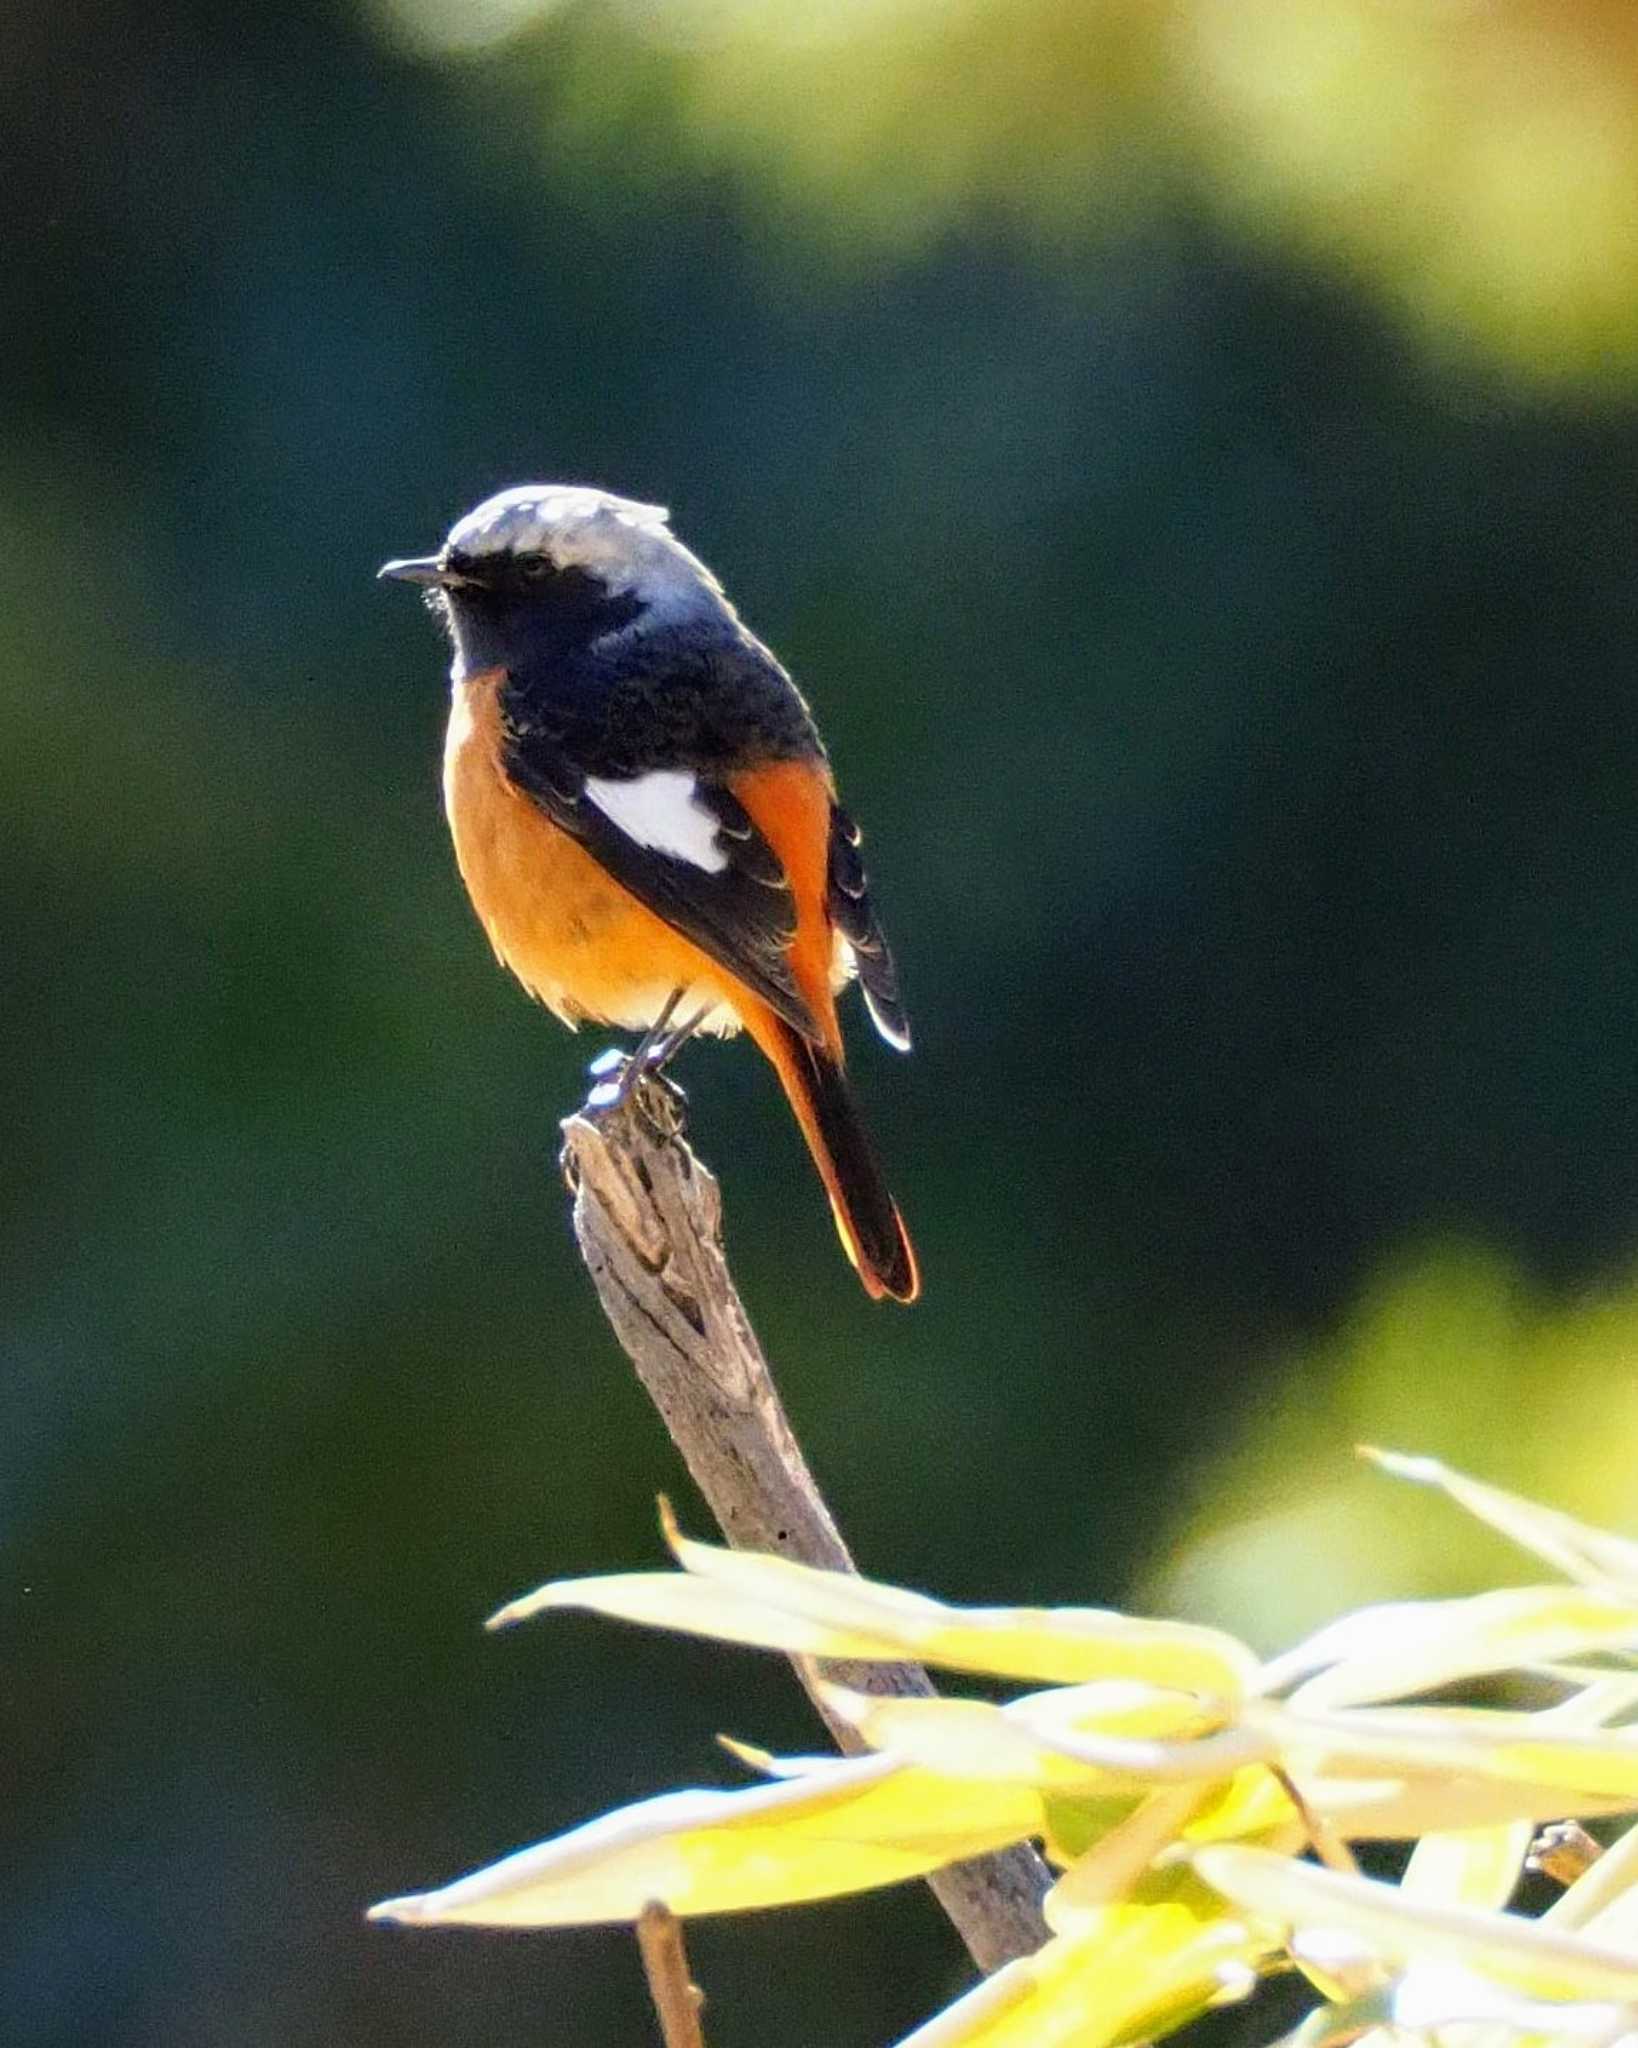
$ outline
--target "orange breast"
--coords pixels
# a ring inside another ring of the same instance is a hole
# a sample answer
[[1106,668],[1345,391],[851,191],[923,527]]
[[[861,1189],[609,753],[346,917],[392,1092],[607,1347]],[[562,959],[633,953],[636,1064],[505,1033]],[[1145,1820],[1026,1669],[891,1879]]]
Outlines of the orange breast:
[[731,1031],[738,1021],[726,1004],[735,987],[724,971],[611,879],[594,859],[512,786],[502,770],[497,692],[502,672],[494,669],[457,684],[444,749],[444,795],[459,868],[470,898],[499,958],[534,994],[571,1025],[588,1019],[639,1032],[657,1017],[674,989],[686,991],[681,1014],[708,1002],[718,1006],[705,1028]]

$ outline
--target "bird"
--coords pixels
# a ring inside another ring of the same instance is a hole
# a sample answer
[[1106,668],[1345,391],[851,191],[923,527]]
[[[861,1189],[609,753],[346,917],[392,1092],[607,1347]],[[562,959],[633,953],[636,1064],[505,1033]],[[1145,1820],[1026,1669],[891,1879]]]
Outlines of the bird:
[[807,702],[775,655],[746,627],[715,575],[673,534],[667,509],[583,485],[525,484],[497,492],[455,522],[436,554],[387,561],[378,576],[421,586],[453,645],[442,786],[458,869],[498,960],[563,1021],[641,1034],[620,1081],[661,1069],[693,1034],[745,1032],[772,1064],[826,1190],[842,1245],[870,1297],[912,1302],[921,1289],[917,1258],[848,1080],[836,996],[856,977],[871,1022],[890,1047],[907,1052],[911,1034],[892,955],[871,898],[857,824],[839,801],[830,762]]

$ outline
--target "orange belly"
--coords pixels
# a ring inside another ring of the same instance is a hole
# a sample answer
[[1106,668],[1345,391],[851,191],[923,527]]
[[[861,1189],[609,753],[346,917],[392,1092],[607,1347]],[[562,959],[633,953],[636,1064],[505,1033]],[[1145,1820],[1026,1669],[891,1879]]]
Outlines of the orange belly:
[[502,672],[488,671],[457,684],[444,752],[445,801],[462,878],[500,961],[570,1026],[589,1019],[637,1032],[648,1028],[680,990],[679,1018],[703,1011],[701,1028],[725,1033],[745,1026],[779,1076],[825,1185],[844,1246],[870,1294],[913,1300],[919,1287],[915,1256],[846,1086],[834,991],[847,976],[852,957],[828,915],[827,853],[833,795],[823,759],[764,762],[731,777],[729,784],[783,865],[796,912],[796,930],[787,957],[792,980],[808,1004],[816,1029],[812,1043],[792,1029],[766,1002],[638,901],[510,782],[502,763],[497,693]]
[[501,962],[571,1027],[586,1019],[640,1032],[657,1018],[675,989],[685,991],[678,1015],[708,1006],[704,1030],[733,1031],[740,1022],[728,998],[733,984],[720,967],[620,887],[577,842],[557,828],[507,779],[501,764],[497,692],[501,671],[488,671],[456,685],[444,752],[444,796],[459,868],[470,898]]

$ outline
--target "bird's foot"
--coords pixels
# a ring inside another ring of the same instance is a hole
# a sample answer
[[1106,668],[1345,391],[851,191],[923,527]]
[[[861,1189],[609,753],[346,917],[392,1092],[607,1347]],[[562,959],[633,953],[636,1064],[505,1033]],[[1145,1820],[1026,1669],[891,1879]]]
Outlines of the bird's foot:
[[664,1072],[665,1060],[654,1055],[665,1048],[639,1048],[630,1054],[618,1048],[609,1048],[591,1062],[588,1070],[594,1084],[587,1098],[587,1108],[595,1113],[612,1113],[632,1103],[661,1137],[676,1136],[684,1126],[687,1099],[683,1089]]

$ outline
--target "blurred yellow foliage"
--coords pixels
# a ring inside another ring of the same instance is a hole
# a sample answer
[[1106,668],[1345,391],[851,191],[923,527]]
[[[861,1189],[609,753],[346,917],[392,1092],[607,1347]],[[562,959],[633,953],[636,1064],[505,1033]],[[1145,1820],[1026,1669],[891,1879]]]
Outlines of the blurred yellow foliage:
[[1183,1611],[1211,1612],[1254,1641],[1271,1642],[1344,1606],[1401,1591],[1442,1594],[1507,1568],[1507,1553],[1476,1525],[1430,1511],[1384,1517],[1370,1475],[1339,1454],[1354,1444],[1407,1435],[1459,1463],[1479,1464],[1523,1490],[1552,1496],[1595,1520],[1629,1520],[1638,1440],[1638,1284],[1627,1282],[1562,1303],[1539,1298],[1506,1260],[1471,1245],[1430,1247],[1389,1268],[1367,1288],[1335,1340],[1293,1364],[1264,1406],[1246,1417],[1242,1439],[1203,1475],[1203,1501],[1194,1524],[1150,1577],[1145,1596]]
[[1631,372],[1638,322],[1638,14],[1610,0],[1196,0],[1188,7],[1193,78],[1181,94],[1218,187],[1250,223],[1286,228],[1305,245],[1336,257],[1382,289],[1428,336],[1464,335],[1548,376]]
[[[899,2048],[1102,2048],[1166,2036],[1207,2007],[1247,1996],[1261,1975],[1301,1970],[1326,2002],[1303,2025],[1305,2048],[1370,2038],[1444,2048],[1504,2048],[1522,2033],[1567,2048],[1638,2032],[1638,1960],[1630,1941],[1638,1830],[1570,1875],[1552,1913],[1534,1920],[1509,1911],[1539,1820],[1638,1809],[1638,1544],[1439,1464],[1377,1452],[1376,1465],[1439,1491],[1562,1578],[1548,1584],[1356,1612],[1263,1664],[1221,1632],[1094,1609],[963,1609],[873,1581],[688,1541],[663,1517],[678,1570],[556,1581],[500,1610],[498,1624],[566,1606],[825,1659],[918,1656],[939,1667],[1061,1682],[1010,1701],[873,1695],[826,1685],[827,1708],[854,1728],[870,1754],[844,1761],[734,1752],[772,1781],[737,1789],[672,1792],[623,1808],[431,1891],[383,1901],[371,1917],[417,1925],[547,1927],[637,1920],[656,1898],[685,1916],[789,1905],[895,1882],[1010,1841],[1035,1837],[1061,1874],[1042,1904],[1050,1937],[902,2040]],[[1527,1673],[1558,1686],[1556,1702],[1532,1711],[1429,1703],[1452,1686]],[[1348,1842],[1420,1838],[1399,1886],[1364,1879]],[[1310,1845],[1329,1869],[1300,1860]]]
[[1618,0],[834,0],[821,8],[774,0],[497,0],[371,0],[389,33],[422,53],[446,59],[504,43],[508,78],[535,76],[563,135],[613,158],[650,155],[656,112],[699,157],[738,168],[784,229],[853,262],[910,252],[952,227],[998,221],[1050,246],[1083,249],[1089,229],[1107,233],[1169,200],[1207,204],[1253,237],[1272,236],[1337,266],[1379,292],[1435,348],[1475,347],[1547,379],[1628,377],[1638,365],[1638,14]]

